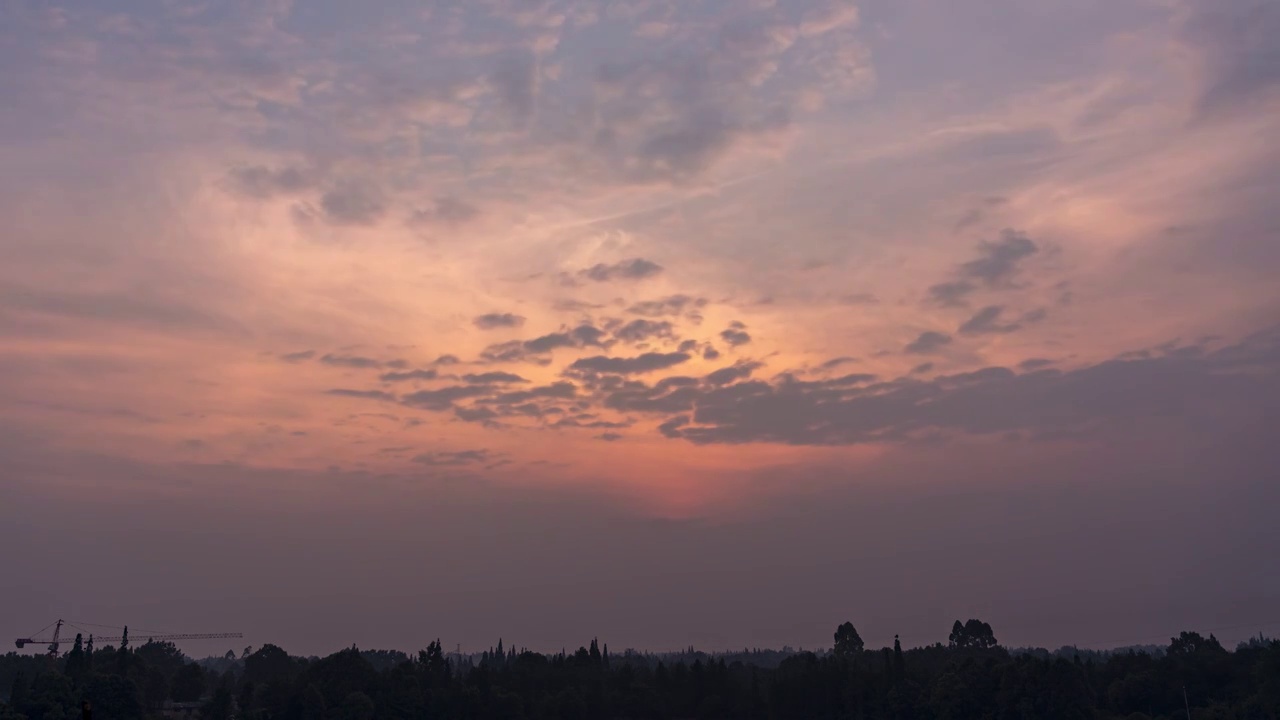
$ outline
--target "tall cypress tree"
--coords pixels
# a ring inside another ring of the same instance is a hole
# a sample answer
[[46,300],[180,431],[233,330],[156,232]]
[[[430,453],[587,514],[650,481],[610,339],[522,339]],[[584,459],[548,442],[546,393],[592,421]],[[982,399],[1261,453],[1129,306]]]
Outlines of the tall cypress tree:
[[72,679],[76,684],[82,684],[87,674],[87,664],[82,635],[78,633],[76,634],[73,647],[66,659],[65,670],[66,675]]
[[128,628],[124,627],[120,646],[117,652],[117,659],[118,675],[122,677],[127,677],[130,664],[131,654],[129,649]]

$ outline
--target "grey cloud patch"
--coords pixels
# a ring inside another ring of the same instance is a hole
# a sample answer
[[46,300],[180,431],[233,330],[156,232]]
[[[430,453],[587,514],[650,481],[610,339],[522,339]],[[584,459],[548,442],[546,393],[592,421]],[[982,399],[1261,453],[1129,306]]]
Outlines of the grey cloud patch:
[[338,355],[332,354],[326,354],[319,359],[322,364],[338,367],[343,367],[357,369],[367,369],[380,367],[382,363],[376,359],[359,356]]
[[934,331],[927,331],[922,333],[913,341],[904,347],[904,352],[911,354],[929,354],[937,352],[952,342],[952,338],[948,335]]
[[653,277],[663,272],[664,268],[658,264],[642,258],[631,258],[612,264],[598,264],[579,272],[579,276],[595,282],[606,282],[616,280],[637,280]]
[[489,76],[488,80],[499,102],[517,125],[523,125],[534,114],[538,87],[538,66],[537,59],[532,52],[526,51],[515,53],[508,53],[498,59],[496,67]]
[[311,188],[316,184],[312,172],[291,166],[275,170],[257,164],[257,166],[244,166],[233,168],[229,173],[234,189],[241,194],[258,199],[267,199],[283,194],[296,194]]
[[552,306],[555,310],[563,312],[584,312],[601,309],[607,306],[601,304],[593,303],[572,299],[559,299],[554,302]]
[[522,347],[529,352],[536,353],[545,353],[558,348],[569,348],[578,347],[581,343],[576,333],[553,333],[522,342]]
[[704,380],[711,385],[720,386],[728,384],[751,377],[754,370],[760,367],[760,363],[745,363],[721,369],[712,372],[705,376]]
[[387,392],[374,390],[336,389],[330,389],[325,392],[329,395],[367,399],[372,399],[384,401],[395,401],[395,396]]
[[965,277],[981,281],[989,286],[996,286],[1008,282],[1017,272],[1019,262],[1038,252],[1038,246],[1023,233],[1005,228],[997,241],[983,241],[979,247],[979,257],[960,266],[960,274]]
[[631,427],[632,423],[628,421],[616,421],[598,420],[596,415],[588,413],[579,413],[573,416],[562,418],[554,423],[553,427],[560,428],[569,427],[595,429],[623,429]]
[[469,422],[473,422],[492,425],[501,415],[496,411],[487,407],[454,407],[455,416],[464,421]]
[[291,363],[296,363],[306,361],[315,357],[315,351],[311,350],[306,350],[285,354],[280,356],[283,361]]
[[476,449],[460,451],[440,451],[420,454],[412,458],[413,462],[428,466],[458,466],[488,462],[498,457],[487,449]]
[[457,356],[450,354],[446,354],[438,357],[432,364],[441,366],[457,364],[461,362]]
[[645,353],[636,357],[618,357],[596,356],[577,360],[568,367],[567,372],[584,373],[639,374],[669,368],[692,359],[688,353],[675,353]]
[[[458,419],[491,427],[510,427],[501,421],[505,419],[533,419],[543,423],[556,416],[562,419],[552,427],[570,426],[583,427],[587,425],[564,419],[568,411],[558,403],[577,399],[579,388],[572,382],[562,381],[529,389],[504,392],[493,386],[514,382],[517,376],[506,373],[490,373],[463,378],[480,382],[468,387],[447,388],[442,391],[429,391],[404,398],[404,403],[412,402],[423,408],[440,412],[451,410]],[[466,399],[475,399],[470,405],[454,404]],[[590,427],[625,427],[625,425],[594,425]],[[585,407],[582,401],[571,406],[576,408]],[[528,382],[519,377],[518,382]]]
[[738,347],[750,343],[752,339],[751,335],[746,332],[746,327],[742,322],[733,321],[728,328],[719,334],[722,340],[732,347]]
[[615,385],[606,395],[604,399],[605,406],[615,410],[667,414],[691,410],[698,395],[699,380],[691,377],[667,377],[650,386],[638,381],[630,380]]
[[603,346],[603,341],[606,335],[605,332],[590,325],[581,325],[573,330],[570,334],[573,339],[581,346]]
[[477,328],[487,330],[505,328],[518,328],[523,326],[526,320],[523,316],[510,313],[487,313],[474,318],[473,323]]
[[1171,344],[1147,352],[1147,357],[1107,361],[1070,371],[1038,370],[1019,374],[1000,366],[924,380],[906,379],[863,385],[840,386],[830,383],[799,383],[783,379],[774,383],[751,381],[722,388],[696,390],[687,413],[663,424],[660,433],[698,443],[780,442],[803,445],[839,445],[889,441],[907,442],[924,434],[954,432],[975,435],[1026,433],[1032,438],[1072,437],[1081,440],[1106,434],[1105,422],[1130,424],[1146,419],[1183,422],[1190,432],[1198,432],[1206,421],[1227,412],[1259,421],[1280,409],[1280,329],[1273,329],[1212,353],[1202,347]]
[[474,220],[480,216],[480,210],[472,204],[460,199],[449,196],[443,196],[435,199],[430,209],[420,209],[415,211],[410,218],[410,222],[417,223],[429,223],[436,222],[455,226],[465,224]]
[[568,333],[556,333],[543,336],[524,342],[522,346],[530,352],[537,353],[544,353],[559,348],[566,348],[577,347],[578,343],[574,337]]
[[1190,11],[1182,28],[1183,38],[1200,51],[1205,73],[1204,84],[1198,104],[1201,115],[1221,114],[1249,104],[1267,94],[1280,90],[1280,44],[1275,39],[1280,36],[1280,5],[1271,0],[1191,0],[1188,4]]
[[1025,371],[1033,371],[1043,369],[1051,366],[1054,364],[1051,360],[1039,358],[1030,358],[1020,362],[1018,367]]
[[685,415],[681,415],[672,418],[664,422],[658,426],[659,432],[665,436],[671,438],[676,438],[683,437],[679,429],[689,424],[690,418]]
[[922,374],[930,372],[934,369],[934,363],[930,362],[926,362],[916,366],[911,371],[912,375]]
[[541,399],[571,399],[577,396],[578,388],[573,383],[561,381],[552,384],[514,392],[500,393],[478,401],[486,404],[507,405],[519,404]]
[[[793,126],[793,114],[806,111],[806,100],[819,93],[829,100],[849,97],[863,86],[870,75],[864,46],[848,31],[857,13],[850,7],[831,8],[827,2],[785,6],[769,3],[736,4],[710,22],[699,6],[679,3],[662,8],[639,6],[615,14],[643,12],[652,23],[641,25],[659,32],[610,33],[608,59],[599,65],[591,82],[579,83],[582,109],[572,103],[557,114],[571,161],[606,181],[637,185],[677,184],[695,181],[728,158],[759,149],[772,150]],[[551,116],[551,102],[540,108]]]
[[603,331],[590,325],[582,325],[572,330],[549,334],[525,341],[515,340],[489,346],[481,354],[481,358],[489,362],[509,362],[526,360],[532,357],[541,364],[546,364],[542,357],[555,350],[565,348],[605,347],[604,340],[607,334]]
[[625,437],[621,434],[612,432],[607,432],[594,436],[595,438],[606,442],[615,442],[623,439]]
[[669,122],[652,126],[641,136],[632,136],[633,142],[629,147],[617,143],[618,133],[605,130],[606,142],[599,144],[615,169],[625,181],[640,184],[685,182],[704,173],[740,144],[786,130],[791,124],[791,112],[783,105],[759,108],[748,117],[736,116],[726,108],[719,108],[703,102],[681,110],[681,116]]
[[388,372],[380,375],[379,379],[384,382],[401,382],[415,380],[422,380],[424,381],[436,379],[439,375],[438,371],[431,369],[414,369],[416,370]]
[[965,335],[1000,334],[1010,333],[1019,330],[1022,326],[1017,323],[1001,323],[1000,319],[1004,309],[1002,306],[987,306],[980,310],[958,328],[958,332]]
[[957,221],[953,229],[953,233],[958,233],[963,231],[982,222],[987,216],[991,209],[1007,203],[1007,199],[1002,197],[987,197],[973,207],[963,216]]
[[741,137],[786,127],[789,120],[785,111],[779,109],[777,113],[765,119],[755,128],[739,125],[716,113],[703,113],[689,117],[683,126],[660,132],[645,139],[632,155],[628,174],[636,182],[650,182],[656,180],[684,180],[699,174],[707,169]]
[[715,347],[708,345],[703,351],[702,355],[703,359],[711,361],[721,358],[721,354]]
[[997,240],[981,242],[978,247],[978,257],[959,266],[955,273],[957,278],[930,286],[928,290],[930,301],[940,305],[950,307],[962,307],[966,305],[968,297],[982,286],[993,289],[1010,287],[1019,270],[1019,263],[1040,251],[1038,246],[1022,232],[1005,228]]
[[842,365],[859,362],[856,358],[845,356],[831,359],[824,362],[818,366],[819,370],[824,371],[833,369]]
[[[488,362],[513,362],[526,359],[532,352],[525,341],[514,340],[489,346],[481,352],[481,358]],[[573,347],[566,335],[556,335],[566,339],[561,347]]]
[[930,298],[935,302],[941,305],[951,307],[961,307],[965,305],[967,297],[978,288],[973,283],[961,280],[941,283],[933,285],[929,289]]
[[464,386],[453,386],[432,390],[422,390],[403,396],[400,401],[406,405],[428,410],[441,411],[450,409],[456,401],[484,395],[489,392],[489,388],[481,385],[466,385]]
[[638,302],[632,305],[626,311],[630,313],[648,317],[661,317],[686,315],[691,315],[701,319],[696,312],[706,306],[708,302],[705,298],[695,297],[682,294],[677,294],[658,299]]
[[478,374],[467,374],[462,376],[463,381],[473,384],[502,384],[525,383],[530,381],[516,374],[505,372],[489,372]]
[[366,185],[350,183],[329,190],[322,195],[320,205],[325,217],[331,224],[351,226],[366,226],[375,224],[384,214],[385,207],[378,193]]
[[674,327],[670,321],[655,321],[643,319],[636,319],[612,330],[614,337],[630,343],[637,343],[656,338],[669,338],[674,336]]

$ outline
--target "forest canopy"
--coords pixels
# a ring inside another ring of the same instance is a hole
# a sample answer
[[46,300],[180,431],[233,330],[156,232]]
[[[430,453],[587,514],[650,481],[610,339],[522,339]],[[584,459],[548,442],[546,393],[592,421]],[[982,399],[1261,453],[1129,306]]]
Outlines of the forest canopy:
[[1280,720],[1280,642],[1259,637],[1228,651],[1215,637],[1185,631],[1164,646],[1116,651],[1006,649],[999,645],[991,625],[972,619],[954,624],[947,642],[904,650],[896,638],[892,647],[868,650],[852,622],[838,626],[830,649],[704,653],[691,648],[677,653],[612,652],[596,640],[574,652],[543,654],[499,643],[478,654],[447,653],[438,640],[412,655],[398,651],[346,649],[322,658],[293,656],[272,643],[194,662],[170,643],[149,642],[136,647],[95,647],[78,635],[69,651],[56,655],[0,655],[0,720],[63,720],[78,716],[87,705],[98,719],[131,720],[181,716],[220,720],[345,720],[458,718],[565,719],[608,718],[884,718],[899,720],[1157,719]]

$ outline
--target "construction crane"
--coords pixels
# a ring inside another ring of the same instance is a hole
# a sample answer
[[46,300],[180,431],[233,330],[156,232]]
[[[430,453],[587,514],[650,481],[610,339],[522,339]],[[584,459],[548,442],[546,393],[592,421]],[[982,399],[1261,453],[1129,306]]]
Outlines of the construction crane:
[[[129,639],[128,628],[111,628],[111,626],[94,626],[123,630],[123,634],[112,636],[96,636],[72,623],[60,619],[29,637],[16,639],[16,646],[20,649],[29,644],[44,644],[48,646],[48,656],[57,657],[60,644],[68,641],[60,634],[64,624],[75,628],[88,635],[90,639],[105,642],[123,642]],[[242,633],[149,633],[134,637],[145,642],[208,639],[231,639],[243,637]],[[48,638],[35,637],[46,631],[50,627],[54,628],[52,636]],[[87,625],[91,623],[81,623]]]

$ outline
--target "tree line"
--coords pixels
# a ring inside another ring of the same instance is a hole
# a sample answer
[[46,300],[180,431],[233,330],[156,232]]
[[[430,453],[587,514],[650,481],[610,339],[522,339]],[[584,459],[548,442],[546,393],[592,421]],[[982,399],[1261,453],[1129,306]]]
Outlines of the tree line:
[[184,708],[207,720],[343,720],[679,718],[957,720],[1183,720],[1280,720],[1280,642],[1259,638],[1228,651],[1214,636],[1185,631],[1158,651],[1082,652],[1012,651],[1000,646],[989,623],[956,621],[946,642],[904,650],[895,637],[892,648],[868,649],[851,622],[836,628],[831,649],[783,653],[773,651],[709,654],[690,650],[678,654],[612,653],[595,640],[571,653],[542,654],[499,644],[475,656],[448,655],[437,640],[412,656],[396,651],[346,649],[323,658],[295,657],[274,644],[195,662],[166,642],[96,648],[79,635],[69,651],[57,657],[10,654],[0,657],[0,692],[9,692],[0,709],[0,720],[68,720],[79,716],[86,701],[98,720],[150,720]]

